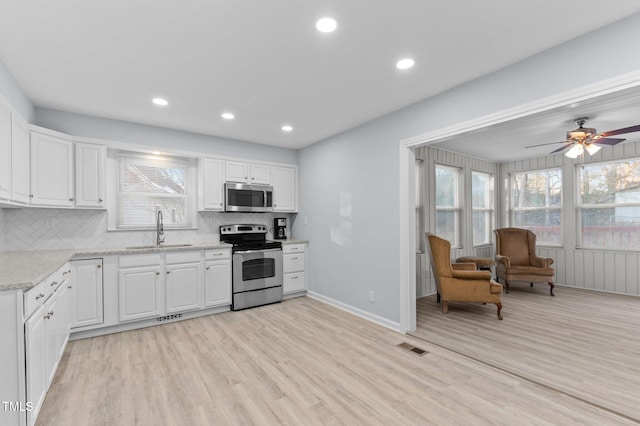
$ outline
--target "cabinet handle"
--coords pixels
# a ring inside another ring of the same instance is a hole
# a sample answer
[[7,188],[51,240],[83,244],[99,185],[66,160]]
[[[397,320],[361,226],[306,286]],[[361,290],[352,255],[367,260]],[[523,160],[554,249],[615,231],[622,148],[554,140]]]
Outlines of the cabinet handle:
[[41,293],[36,296],[35,300],[37,300],[44,297],[45,295]]
[[48,313],[49,317],[53,316],[54,315],[54,311],[49,311]]
[[156,272],[156,275],[160,275],[160,272]]
[[72,286],[70,285],[66,288],[71,289],[72,289]]
[[98,264],[97,263],[97,267],[98,269],[102,268],[102,265]]
[[243,178],[246,180],[249,178],[246,176]]
[[58,284],[58,283],[59,282],[55,281],[50,284],[52,287]]
[[35,195],[31,194],[30,193],[29,198],[33,198],[34,196]]
[[46,320],[50,319],[50,314],[49,316],[48,314],[44,316],[44,319],[48,319]]
[[100,198],[99,197],[98,202],[103,202],[103,200],[104,199]]
[[298,257],[292,257],[291,260],[298,260]]
[[204,269],[209,270],[210,270],[210,267],[208,266]]
[[170,273],[170,271],[167,271],[166,274],[169,275]]
[[220,203],[219,202],[219,206],[222,206],[224,204]]
[[66,271],[65,271],[61,274],[66,275],[70,272]]
[[289,279],[294,280],[300,278],[297,276],[293,276]]
[[72,202],[74,201],[74,198],[69,198],[69,201]]

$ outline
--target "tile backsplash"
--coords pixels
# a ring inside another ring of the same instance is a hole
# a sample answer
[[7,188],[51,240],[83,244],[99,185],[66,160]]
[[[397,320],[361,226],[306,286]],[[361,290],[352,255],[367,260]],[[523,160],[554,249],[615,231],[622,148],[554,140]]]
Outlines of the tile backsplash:
[[[61,249],[74,248],[111,248],[155,244],[156,231],[107,231],[107,212],[103,210],[77,210],[33,208],[21,208],[17,209],[0,209],[0,251]],[[245,223],[265,224],[270,231],[266,238],[272,238],[273,217],[287,217],[291,223],[291,214],[273,213],[241,213],[199,212],[198,217],[198,229],[190,230],[165,230],[166,244],[185,243],[197,244],[202,243],[219,242],[219,227],[224,224]]]

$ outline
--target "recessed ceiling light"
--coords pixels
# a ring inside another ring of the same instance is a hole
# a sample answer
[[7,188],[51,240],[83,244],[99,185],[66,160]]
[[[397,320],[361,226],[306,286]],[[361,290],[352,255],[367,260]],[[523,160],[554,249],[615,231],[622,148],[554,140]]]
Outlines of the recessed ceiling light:
[[403,70],[408,69],[414,66],[415,62],[412,58],[403,58],[396,63],[396,67]]
[[321,32],[328,33],[335,31],[337,27],[337,23],[336,20],[330,17],[325,17],[320,19],[316,22],[316,26],[317,30]]
[[231,120],[235,118],[234,114],[227,112],[226,112],[222,114],[221,117],[227,120]]
[[289,125],[283,125],[281,129],[283,130],[281,131],[287,132],[291,132],[293,129],[293,127]]
[[168,105],[168,101],[166,99],[160,98],[153,98],[152,101],[155,104],[161,106],[166,106]]

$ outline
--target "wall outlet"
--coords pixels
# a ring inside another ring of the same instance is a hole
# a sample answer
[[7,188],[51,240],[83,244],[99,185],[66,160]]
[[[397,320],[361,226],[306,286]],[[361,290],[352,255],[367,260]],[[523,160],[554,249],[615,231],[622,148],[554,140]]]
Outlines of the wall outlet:
[[50,218],[45,218],[45,226],[47,229],[51,229],[55,227],[56,225],[56,218],[52,217],[48,217]]
[[375,302],[375,295],[374,291],[369,291],[369,302]]

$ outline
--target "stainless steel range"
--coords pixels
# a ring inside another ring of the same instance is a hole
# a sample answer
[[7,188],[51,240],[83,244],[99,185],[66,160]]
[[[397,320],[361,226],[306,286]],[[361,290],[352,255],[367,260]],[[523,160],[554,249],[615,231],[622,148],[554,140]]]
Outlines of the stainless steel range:
[[239,310],[278,302],[282,301],[282,286],[283,282],[282,267],[283,260],[282,253],[282,242],[266,241],[267,225],[245,224],[239,225],[224,225],[220,227],[220,241],[234,245],[232,251],[233,255],[232,266],[232,310]]

